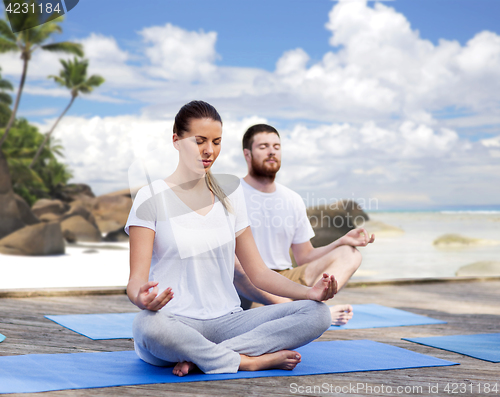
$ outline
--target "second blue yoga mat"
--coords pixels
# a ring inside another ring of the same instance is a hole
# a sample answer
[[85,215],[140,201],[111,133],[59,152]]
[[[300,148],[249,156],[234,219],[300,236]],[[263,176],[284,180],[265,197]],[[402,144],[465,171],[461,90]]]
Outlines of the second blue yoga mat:
[[457,353],[465,355],[482,360],[496,363],[500,363],[500,333],[493,333],[489,334],[455,335],[447,336],[412,338],[403,338],[404,340]]
[[443,324],[447,322],[420,315],[398,309],[383,306],[376,304],[363,304],[361,305],[353,305],[353,317],[346,325],[338,326],[330,326],[329,330],[354,329],[390,327],[419,325],[436,324]]
[[[134,318],[137,313],[110,313],[108,314],[89,314],[67,315],[47,315],[45,317],[65,327],[94,340],[105,339],[109,339],[132,338],[132,323]],[[375,304],[363,304],[361,305],[353,305],[354,315],[347,325],[341,326],[331,326],[328,330],[355,329],[385,327],[420,325],[446,323],[445,321],[438,320],[404,311]]]
[[109,339],[120,339],[133,338],[132,331],[132,323],[137,313],[107,313],[103,314],[89,314],[67,315],[47,315],[45,317],[71,330],[94,340]]
[[6,338],[3,334],[0,334],[0,342],[3,342]]
[[40,354],[0,357],[0,393],[19,393],[131,385],[161,383],[170,383],[281,376],[298,376],[337,373],[430,367],[456,365],[456,363],[435,358],[393,346],[366,340],[314,342],[295,350],[302,354],[302,361],[293,371],[279,370],[271,370],[250,372],[240,371],[235,374],[224,374],[210,375],[196,373],[181,377],[173,376],[171,367],[156,367],[148,364],[139,359],[134,351],[93,353],[55,354]]

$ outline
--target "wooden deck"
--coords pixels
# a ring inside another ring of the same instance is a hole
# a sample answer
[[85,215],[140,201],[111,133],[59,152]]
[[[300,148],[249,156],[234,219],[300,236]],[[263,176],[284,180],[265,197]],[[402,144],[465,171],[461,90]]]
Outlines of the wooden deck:
[[[334,300],[338,303],[375,303],[401,309],[447,321],[448,324],[354,330],[328,331],[318,340],[343,340],[366,339],[389,344],[436,357],[460,363],[460,366],[292,377],[263,378],[174,384],[161,384],[48,392],[42,395],[59,396],[200,396],[251,396],[320,395],[331,396],[340,394],[314,392],[314,385],[317,389],[324,384],[348,388],[361,384],[373,387],[373,393],[343,393],[350,396],[365,395],[388,395],[377,391],[376,387],[391,386],[395,395],[397,385],[415,391],[399,395],[448,395],[444,389],[446,385],[456,383],[472,384],[474,388],[472,394],[468,385],[466,393],[453,393],[461,395],[500,395],[500,393],[477,393],[477,384],[496,383],[500,389],[500,364],[490,363],[465,356],[404,341],[401,337],[419,337],[444,335],[500,332],[500,280],[445,283],[431,283],[396,285],[357,286],[344,289]],[[44,318],[45,314],[60,314],[126,312],[135,311],[134,307],[123,294],[93,295],[14,298],[0,298],[0,332],[8,338],[0,344],[0,355],[12,355],[36,353],[63,353],[132,350],[133,340],[113,340],[93,341],[66,329]],[[304,393],[292,393],[291,383],[304,388]],[[429,385],[435,387],[437,383],[440,393],[429,392]],[[41,395],[37,394],[18,394],[17,396]],[[307,394],[307,386],[312,387]]]

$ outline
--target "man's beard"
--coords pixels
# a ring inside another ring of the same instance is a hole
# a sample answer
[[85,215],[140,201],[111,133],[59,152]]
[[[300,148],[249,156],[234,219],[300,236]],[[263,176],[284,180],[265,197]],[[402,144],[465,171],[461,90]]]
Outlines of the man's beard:
[[[267,180],[274,181],[276,174],[280,168],[280,164],[279,160],[275,157],[269,157],[259,164],[252,155],[251,165],[252,165],[250,172],[251,176],[257,179],[263,179]],[[266,161],[273,158],[276,162],[272,164]]]

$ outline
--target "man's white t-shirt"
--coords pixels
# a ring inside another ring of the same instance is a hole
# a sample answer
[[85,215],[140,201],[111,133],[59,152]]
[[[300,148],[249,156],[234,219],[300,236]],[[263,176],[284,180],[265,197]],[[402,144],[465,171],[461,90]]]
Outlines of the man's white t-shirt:
[[252,232],[258,249],[264,261],[269,268],[280,270],[292,268],[292,264],[289,251],[292,244],[301,244],[311,239],[315,234],[307,216],[306,207],[300,195],[283,185],[275,182],[276,190],[271,193],[264,193],[254,188],[241,179],[241,183],[245,195],[245,199]]
[[221,202],[217,198],[209,213],[203,216],[190,209],[170,188],[164,180],[159,179],[139,190],[136,196],[124,230],[128,235],[130,226],[140,226],[149,228],[155,231],[155,236],[149,276],[149,281],[158,281],[159,293],[171,286],[175,297],[160,310],[174,314],[199,319],[207,319],[219,317],[228,313],[242,310],[240,306],[240,300],[233,284],[234,278],[235,233],[249,226],[243,193],[241,185],[228,195],[233,213],[226,211]]

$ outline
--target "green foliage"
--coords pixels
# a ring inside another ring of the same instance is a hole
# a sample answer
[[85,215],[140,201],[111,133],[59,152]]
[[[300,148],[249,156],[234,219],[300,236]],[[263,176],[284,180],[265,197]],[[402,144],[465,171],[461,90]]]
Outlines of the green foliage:
[[7,80],[2,78],[0,73],[0,127],[5,127],[11,115],[11,111],[10,106],[12,103],[12,99],[11,95],[4,91],[7,90],[13,90],[12,84]]
[[[38,148],[44,139],[44,135],[39,132],[37,127],[30,125],[26,119],[20,117],[15,123],[11,130],[9,135],[2,148],[8,163],[11,175],[12,185],[15,192],[21,196],[31,205],[39,198],[47,198],[54,197],[72,176],[70,171],[67,166],[59,161],[57,156],[62,157],[62,147],[55,139],[50,139],[48,144],[43,148],[37,163],[32,169],[28,168]],[[0,129],[0,135],[4,130]]]

